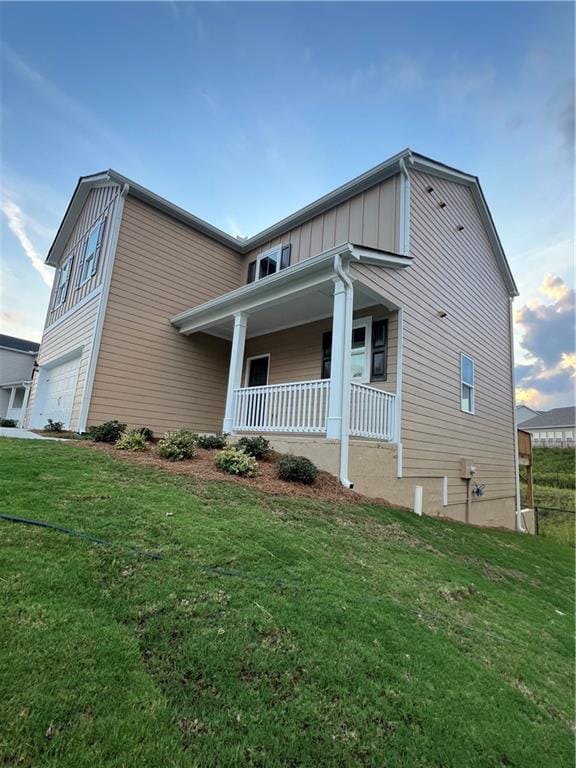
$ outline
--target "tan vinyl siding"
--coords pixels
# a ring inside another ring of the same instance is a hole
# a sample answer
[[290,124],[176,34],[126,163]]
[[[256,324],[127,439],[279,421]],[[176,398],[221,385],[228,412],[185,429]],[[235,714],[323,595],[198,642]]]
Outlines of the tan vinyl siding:
[[[270,354],[269,371],[269,384],[316,380],[321,378],[322,344],[322,334],[332,329],[332,318],[327,319],[247,339],[246,343],[244,368],[242,382],[246,381],[246,362],[249,357]],[[371,317],[375,320],[388,317],[388,361],[387,381],[371,382],[371,386],[390,392],[395,392],[396,374],[397,328],[396,313],[390,313],[383,307],[373,307],[354,312],[355,318]]]
[[278,244],[292,244],[291,263],[296,263],[342,243],[349,242],[364,246],[397,253],[398,248],[399,218],[399,174],[386,180],[294,228],[280,235],[252,251],[244,257],[243,281],[245,283],[248,263],[253,260],[261,253]]
[[212,432],[222,428],[226,390],[230,342],[203,334],[185,337],[169,324],[169,317],[238,287],[241,273],[241,257],[231,250],[140,201],[128,196],[124,208],[88,419],[89,425],[116,417],[133,425],[148,425],[156,434],[183,427]]
[[[86,377],[100,297],[98,296],[81,306],[78,310],[55,326],[44,331],[38,358],[38,363],[40,367],[56,365],[61,358],[66,357],[75,351],[79,351],[81,358],[70,424],[70,429],[76,429],[86,382]],[[38,380],[38,373],[33,380],[27,414],[26,424],[30,423],[30,417],[34,410]]]
[[[119,189],[118,185],[104,185],[91,190],[65,247],[60,264],[62,265],[72,253],[73,263],[65,301],[57,308],[53,307],[58,282],[59,270],[56,269],[46,321],[47,328],[69,311],[77,304],[101,285],[104,267],[104,256],[110,233],[114,210],[118,199]],[[94,225],[102,219],[106,220],[98,260],[97,269],[94,275],[82,285],[78,287],[79,271],[87,238]]]
[[[415,259],[409,268],[400,272],[363,265],[354,266],[353,271],[361,280],[404,309],[404,355],[402,401],[402,434],[404,475],[409,478],[449,476],[449,506],[465,503],[465,484],[460,478],[459,460],[462,456],[473,460],[479,468],[475,480],[486,485],[485,496],[474,503],[514,498],[515,492],[514,431],[511,374],[510,306],[507,291],[469,189],[465,186],[419,173],[412,173],[411,228],[411,254]],[[475,360],[475,415],[464,413],[460,408],[460,352]],[[438,309],[449,313],[442,320],[438,315]],[[434,188],[432,195],[426,191],[428,184]]]

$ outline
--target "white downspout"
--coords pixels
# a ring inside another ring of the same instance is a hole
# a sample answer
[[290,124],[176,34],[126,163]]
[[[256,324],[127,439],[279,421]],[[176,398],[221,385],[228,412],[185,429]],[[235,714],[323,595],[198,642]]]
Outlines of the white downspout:
[[509,302],[510,340],[511,360],[511,374],[512,396],[513,418],[515,465],[516,497],[516,529],[521,532],[528,533],[528,530],[525,525],[523,512],[521,506],[520,482],[518,448],[518,435],[516,405],[515,384],[515,377],[514,373],[515,369],[514,336],[513,311],[513,297],[510,297]]
[[353,483],[348,479],[349,459],[349,424],[350,402],[350,361],[353,308],[353,284],[348,275],[343,269],[340,254],[337,254],[334,259],[334,271],[344,285],[346,301],[344,329],[344,338],[342,387],[340,441],[340,456],[339,481],[345,488],[353,489]]

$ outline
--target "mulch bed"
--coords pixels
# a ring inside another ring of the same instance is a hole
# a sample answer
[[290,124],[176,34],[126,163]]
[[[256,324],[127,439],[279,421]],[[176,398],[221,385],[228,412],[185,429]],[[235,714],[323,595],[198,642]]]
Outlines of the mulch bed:
[[77,441],[77,445],[112,455],[116,458],[138,464],[153,467],[165,472],[190,477],[204,482],[223,481],[233,483],[274,495],[311,498],[322,501],[342,503],[377,502],[392,506],[382,500],[370,499],[354,491],[345,489],[334,476],[326,472],[320,472],[313,485],[308,486],[281,480],[277,478],[277,467],[278,455],[272,454],[268,459],[258,461],[258,475],[253,478],[242,478],[227,474],[218,469],[215,464],[216,451],[198,449],[198,456],[191,460],[171,462],[158,456],[150,449],[143,453],[117,450],[112,445],[87,441]]

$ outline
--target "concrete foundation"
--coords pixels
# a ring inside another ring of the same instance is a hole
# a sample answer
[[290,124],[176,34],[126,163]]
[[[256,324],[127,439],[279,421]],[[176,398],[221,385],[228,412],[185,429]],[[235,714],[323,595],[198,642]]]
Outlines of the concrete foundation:
[[[397,478],[397,445],[369,440],[351,439],[349,453],[349,478],[354,484],[354,490],[369,497],[380,500],[391,506],[414,510],[415,490],[417,485],[422,488],[423,502],[422,508],[425,515],[447,518],[480,526],[516,530],[515,497],[492,499],[488,497],[473,498],[467,516],[466,493],[466,482],[458,478],[449,478],[448,504],[444,504],[444,476]],[[274,435],[269,438],[272,446],[278,452],[306,456],[321,469],[338,476],[340,441],[317,436]],[[534,532],[533,513],[526,513],[525,518],[530,532]]]

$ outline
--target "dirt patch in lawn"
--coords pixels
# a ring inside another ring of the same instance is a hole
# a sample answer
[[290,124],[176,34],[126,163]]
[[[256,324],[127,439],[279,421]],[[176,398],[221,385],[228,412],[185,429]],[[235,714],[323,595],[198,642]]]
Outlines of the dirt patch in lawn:
[[342,503],[357,503],[361,502],[380,503],[388,507],[396,507],[383,499],[373,499],[344,488],[336,477],[326,472],[320,472],[313,485],[307,486],[280,480],[277,476],[279,455],[273,453],[268,459],[258,461],[258,475],[253,478],[242,478],[227,474],[218,469],[215,464],[216,451],[198,449],[198,455],[192,460],[172,462],[157,456],[152,449],[139,453],[117,450],[112,445],[79,440],[78,445],[112,455],[116,458],[134,463],[153,467],[165,472],[189,477],[203,481],[226,481],[275,495],[312,498],[317,500]]

